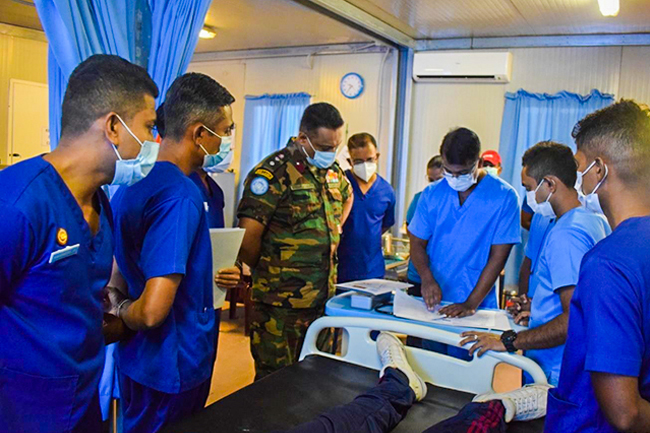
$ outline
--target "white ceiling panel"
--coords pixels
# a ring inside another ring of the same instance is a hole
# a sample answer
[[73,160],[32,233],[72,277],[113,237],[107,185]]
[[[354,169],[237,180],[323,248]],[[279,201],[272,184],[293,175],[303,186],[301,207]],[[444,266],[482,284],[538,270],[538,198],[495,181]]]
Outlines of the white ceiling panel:
[[347,0],[375,16],[390,15],[385,21],[399,20],[401,25],[410,27],[412,34],[419,38],[443,38],[546,35],[650,32],[650,0],[620,0],[620,14],[616,17],[604,17],[600,14],[597,0],[398,0]]

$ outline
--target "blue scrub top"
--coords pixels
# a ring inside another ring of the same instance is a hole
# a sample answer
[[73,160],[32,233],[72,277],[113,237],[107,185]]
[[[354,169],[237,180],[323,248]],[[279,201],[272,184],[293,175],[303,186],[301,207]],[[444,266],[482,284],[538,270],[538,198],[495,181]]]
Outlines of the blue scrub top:
[[196,186],[177,166],[169,162],[157,162],[148,176],[130,187],[120,187],[112,201],[114,212],[116,249],[115,256],[120,269],[128,284],[130,298],[136,299],[142,295],[147,279],[174,274],[183,274],[170,314],[159,328],[139,332],[132,338],[119,344],[117,354],[118,370],[141,385],[166,393],[179,393],[196,387],[210,377],[215,347],[213,298],[212,293],[212,262],[209,232],[202,197]]
[[[532,301],[531,310],[530,329],[535,328],[551,321],[564,312],[558,290],[565,287],[576,285],[578,281],[580,265],[584,255],[600,241],[610,234],[611,230],[604,216],[596,214],[583,207],[577,207],[553,222],[543,245],[536,271],[536,280],[535,296]],[[544,371],[550,384],[556,386],[559,379],[564,344],[553,348],[532,350],[526,350],[526,356],[536,361]]]
[[195,184],[198,187],[202,197],[208,221],[208,228],[225,228],[224,211],[225,204],[223,191],[208,173],[207,178],[208,188],[203,182],[200,175],[196,172],[192,172],[189,177]]
[[571,304],[568,334],[558,387],[549,391],[547,415],[545,425],[545,432],[615,432],[599,407],[591,383],[590,372],[598,372],[616,375],[638,377],[640,395],[646,401],[650,400],[650,269],[647,262],[650,255],[650,217],[630,218],[623,222],[607,237],[586,254],[581,266],[579,279]]
[[385,264],[383,256],[381,240],[383,229],[393,226],[395,222],[395,196],[392,186],[384,179],[379,174],[365,195],[360,188],[358,182],[350,170],[346,170],[346,175],[352,185],[354,196],[354,203],[350,214],[344,225],[338,250],[338,282],[342,282],[373,278],[382,278],[385,274]]
[[[407,227],[413,219],[422,192],[417,192],[407,210],[406,219]],[[414,283],[421,283],[421,279],[412,261],[409,260],[407,275],[408,281]]]
[[[3,431],[65,431],[83,426],[80,418],[90,412],[100,412],[96,397],[104,359],[102,292],[111,275],[113,248],[110,207],[104,193],[100,189],[96,194],[100,212],[99,232],[93,235],[76,200],[54,167],[41,157],[35,157],[0,171],[0,303],[0,328],[2,335],[0,346],[0,417]],[[61,251],[69,247],[73,254],[67,255]]]
[[525,194],[523,200],[522,204],[522,208],[521,208],[523,212],[534,215],[535,213],[529,205],[528,205],[527,201],[527,197]]
[[[428,241],[427,250],[432,273],[442,290],[442,300],[456,303],[465,301],[474,288],[488,260],[491,246],[501,244],[516,244],[521,242],[519,199],[514,189],[503,180],[488,174],[476,186],[461,207],[458,194],[449,186],[446,180],[427,186],[421,195],[415,215],[409,227],[409,232],[421,239]],[[496,308],[498,304],[494,287],[481,304],[481,308]]]
[[531,260],[531,270],[529,280],[529,288],[527,296],[533,298],[538,285],[536,273],[538,262],[542,248],[542,247],[554,220],[537,213],[533,215],[530,227],[528,241],[525,248],[525,255]]

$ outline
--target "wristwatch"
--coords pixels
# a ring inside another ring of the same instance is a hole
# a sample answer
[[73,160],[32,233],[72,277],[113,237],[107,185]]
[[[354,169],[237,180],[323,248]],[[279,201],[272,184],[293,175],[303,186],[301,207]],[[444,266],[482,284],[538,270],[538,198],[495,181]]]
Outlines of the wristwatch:
[[502,333],[500,338],[506,349],[509,353],[513,353],[517,351],[517,350],[514,345],[514,341],[516,340],[517,336],[517,332],[516,332],[512,330],[509,330]]

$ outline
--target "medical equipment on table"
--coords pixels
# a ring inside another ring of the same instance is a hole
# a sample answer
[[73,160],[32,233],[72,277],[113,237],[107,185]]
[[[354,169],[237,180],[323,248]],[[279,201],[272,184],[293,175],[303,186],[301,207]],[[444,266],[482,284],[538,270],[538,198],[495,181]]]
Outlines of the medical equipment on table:
[[[376,384],[381,366],[376,350],[376,344],[371,335],[372,331],[389,331],[458,346],[460,337],[456,334],[422,325],[395,320],[385,320],[354,317],[323,317],[314,322],[307,333],[299,362],[259,381],[215,403],[188,419],[162,430],[175,433],[190,432],[195,433],[243,431],[264,432],[287,429],[308,421],[335,406],[346,403]],[[412,407],[406,417],[393,431],[399,433],[421,432],[440,421],[453,416],[478,393],[493,392],[492,384],[494,371],[498,363],[506,363],[527,371],[536,383],[546,383],[546,379],[540,367],[530,359],[517,355],[490,352],[469,362],[414,347],[406,347],[410,365],[430,384],[427,398]],[[320,331],[330,328],[343,328],[343,350],[340,355],[322,352],[315,346]],[[543,419],[523,423],[513,422],[508,425],[508,433],[538,433],[543,431]]]

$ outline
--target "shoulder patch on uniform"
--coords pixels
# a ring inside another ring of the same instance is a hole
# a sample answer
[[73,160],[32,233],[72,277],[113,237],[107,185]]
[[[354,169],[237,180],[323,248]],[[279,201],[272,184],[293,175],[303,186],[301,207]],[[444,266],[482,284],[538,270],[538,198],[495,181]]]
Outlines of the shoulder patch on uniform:
[[250,186],[251,192],[256,195],[263,195],[268,191],[269,187],[269,181],[265,178],[260,176],[253,179]]
[[337,171],[331,169],[327,171],[326,178],[327,183],[338,183],[339,181],[339,176]]
[[273,174],[268,170],[262,168],[258,168],[260,169],[255,170],[254,175],[261,176],[269,180],[272,180],[273,178]]

